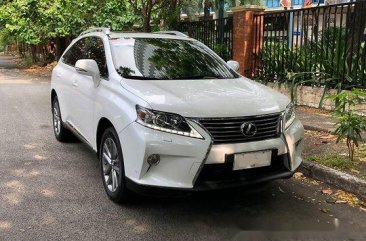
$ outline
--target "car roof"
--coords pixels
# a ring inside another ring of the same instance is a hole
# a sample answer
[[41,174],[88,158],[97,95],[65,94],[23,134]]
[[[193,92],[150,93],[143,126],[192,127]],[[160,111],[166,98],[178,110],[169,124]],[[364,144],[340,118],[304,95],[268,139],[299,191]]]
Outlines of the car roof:
[[184,34],[178,35],[171,34],[174,32],[167,32],[147,33],[137,33],[129,32],[131,33],[125,32],[110,32],[109,36],[111,39],[122,38],[156,38],[169,39],[186,40],[190,40],[192,39],[187,36],[184,36]]

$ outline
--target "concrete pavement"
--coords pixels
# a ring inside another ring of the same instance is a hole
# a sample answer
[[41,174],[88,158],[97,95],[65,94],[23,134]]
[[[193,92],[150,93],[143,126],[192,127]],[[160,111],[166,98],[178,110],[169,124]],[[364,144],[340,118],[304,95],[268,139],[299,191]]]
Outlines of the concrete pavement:
[[336,118],[332,116],[321,114],[316,113],[312,113],[308,111],[304,111],[300,110],[296,110],[296,114],[297,116],[301,121],[305,128],[305,129],[309,130],[318,131],[333,132],[336,128]]
[[366,240],[366,212],[343,204],[330,204],[326,202],[327,196],[321,194],[320,190],[328,186],[293,179],[276,181],[257,191],[244,189],[200,194],[184,198],[170,199],[143,197],[136,198],[135,203],[127,205],[115,205],[105,195],[99,171],[99,164],[95,155],[82,143],[61,144],[53,137],[50,106],[49,83],[47,79],[31,77],[16,69],[0,69],[0,240],[185,240],[326,240]]

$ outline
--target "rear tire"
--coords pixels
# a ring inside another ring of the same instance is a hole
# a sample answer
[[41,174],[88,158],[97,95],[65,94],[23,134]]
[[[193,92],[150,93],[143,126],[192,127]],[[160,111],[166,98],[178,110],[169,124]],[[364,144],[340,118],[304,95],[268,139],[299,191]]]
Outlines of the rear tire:
[[130,194],[126,186],[124,165],[122,151],[117,132],[115,130],[112,126],[104,131],[101,140],[99,148],[99,159],[101,167],[101,174],[105,190],[108,196],[113,202],[118,203],[123,203],[129,201]]
[[63,126],[63,123],[60,108],[58,98],[59,97],[55,96],[52,101],[52,106],[53,124],[53,128],[56,139],[61,142],[67,142],[73,139],[73,134],[67,129]]

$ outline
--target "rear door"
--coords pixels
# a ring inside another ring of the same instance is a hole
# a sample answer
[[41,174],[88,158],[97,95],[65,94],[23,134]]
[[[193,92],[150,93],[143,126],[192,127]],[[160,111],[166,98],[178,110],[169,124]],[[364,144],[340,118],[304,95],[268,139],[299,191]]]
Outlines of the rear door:
[[79,59],[83,58],[84,40],[83,38],[72,45],[62,57],[58,66],[55,73],[55,78],[57,78],[57,84],[58,82],[57,90],[63,121],[74,126],[75,119],[74,117],[75,107],[77,104],[77,99],[75,99],[76,94],[76,87],[75,78],[77,77],[77,73],[75,69],[75,64]]

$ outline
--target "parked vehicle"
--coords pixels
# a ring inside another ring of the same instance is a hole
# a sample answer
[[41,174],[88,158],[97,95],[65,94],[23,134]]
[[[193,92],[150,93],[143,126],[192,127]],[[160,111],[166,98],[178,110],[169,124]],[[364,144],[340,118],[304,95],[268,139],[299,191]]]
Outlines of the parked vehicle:
[[276,179],[291,177],[302,161],[301,155],[304,130],[300,122],[295,116],[294,108],[287,97],[265,86],[243,77],[236,73],[239,67],[238,62],[232,61],[226,63],[207,47],[198,41],[176,32],[152,33],[119,33],[111,32],[107,29],[94,29],[83,33],[71,43],[54,69],[52,75],[51,91],[54,132],[57,139],[64,143],[74,134],[90,146],[98,155],[103,183],[107,194],[115,203],[127,200],[130,190],[139,191],[162,189],[189,191],[218,189],[266,182]]

